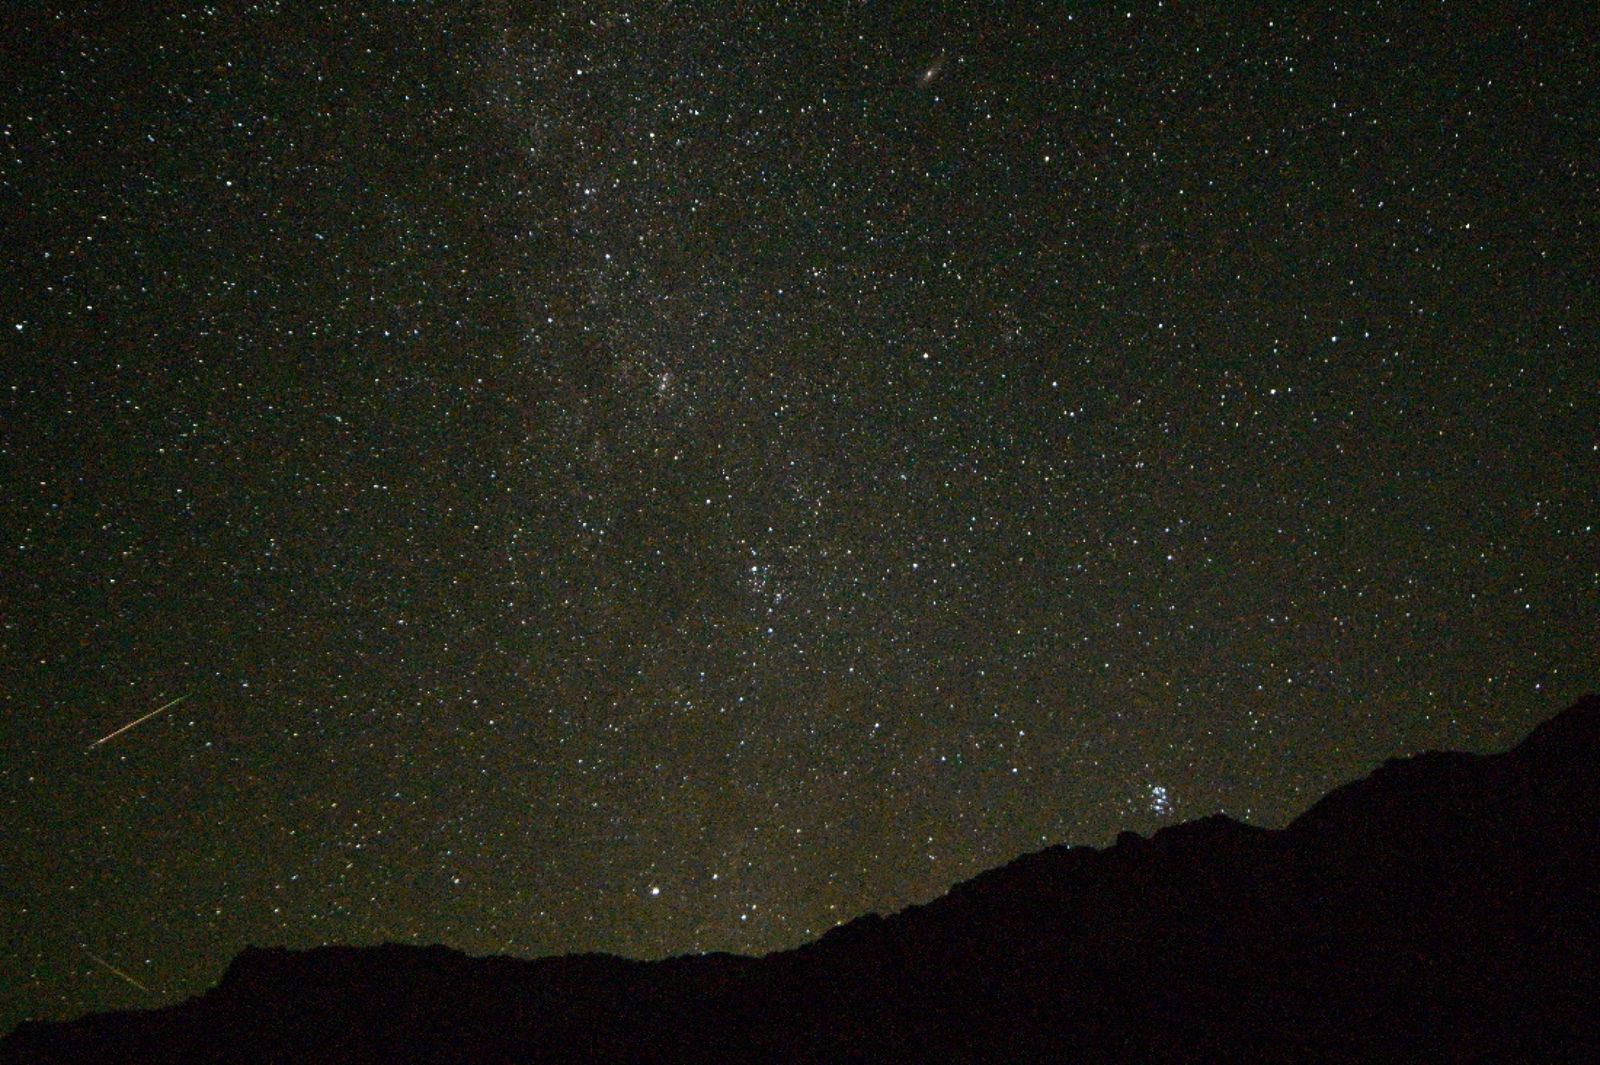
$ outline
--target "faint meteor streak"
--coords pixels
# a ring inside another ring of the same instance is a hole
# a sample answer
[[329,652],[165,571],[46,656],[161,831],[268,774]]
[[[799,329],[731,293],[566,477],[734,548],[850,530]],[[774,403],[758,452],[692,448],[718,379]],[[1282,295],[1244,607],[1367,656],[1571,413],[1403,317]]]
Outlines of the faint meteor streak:
[[145,715],[127,724],[89,745],[89,750],[106,743],[125,732],[150,719],[181,702],[188,697],[187,693],[176,698]]
[[93,961],[100,966],[131,985],[149,994],[154,994],[153,990],[97,955],[82,947],[87,956]]

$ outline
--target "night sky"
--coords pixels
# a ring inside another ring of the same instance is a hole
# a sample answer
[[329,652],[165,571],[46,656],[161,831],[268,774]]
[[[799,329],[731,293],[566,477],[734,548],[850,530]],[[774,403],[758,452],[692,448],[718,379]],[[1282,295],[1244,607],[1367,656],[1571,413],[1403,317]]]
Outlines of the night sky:
[[1431,747],[1501,748],[1600,682],[1600,16],[1592,3],[1249,4],[1235,2],[929,6],[830,2],[788,11],[765,6],[364,2],[311,13],[293,4],[164,5],[112,22],[98,6],[20,5],[5,16],[0,117],[0,1022],[170,1002],[208,987],[242,946],[437,941],[474,953],[773,951],[867,911],[899,909],[1021,853],[1221,811],[1273,827],[1387,757]]

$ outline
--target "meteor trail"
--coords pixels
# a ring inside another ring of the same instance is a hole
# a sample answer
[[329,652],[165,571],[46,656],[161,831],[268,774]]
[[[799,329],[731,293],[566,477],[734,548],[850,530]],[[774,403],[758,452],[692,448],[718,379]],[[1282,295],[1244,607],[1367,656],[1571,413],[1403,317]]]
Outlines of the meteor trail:
[[187,693],[176,698],[145,715],[127,724],[89,745],[89,750],[106,743],[112,739],[157,715],[181,702],[188,697]]
[[84,948],[82,948],[87,956],[98,965],[135,987],[149,994],[154,994],[153,990],[98,956]]

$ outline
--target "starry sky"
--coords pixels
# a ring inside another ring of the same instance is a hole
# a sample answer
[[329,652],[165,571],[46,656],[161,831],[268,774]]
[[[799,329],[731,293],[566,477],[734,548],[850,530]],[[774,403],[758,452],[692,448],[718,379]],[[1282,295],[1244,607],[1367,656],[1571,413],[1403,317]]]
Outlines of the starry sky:
[[209,986],[242,946],[437,941],[475,953],[766,951],[795,945],[867,910],[896,910],[1026,851],[1221,812],[1273,827],[1385,758],[1430,747],[1499,748],[1600,682],[1600,117],[1600,18],[1591,4],[948,3],[660,4],[364,3],[155,3],[114,19],[91,5],[34,4],[6,15],[0,110],[0,817],[0,1022],[171,1002]]

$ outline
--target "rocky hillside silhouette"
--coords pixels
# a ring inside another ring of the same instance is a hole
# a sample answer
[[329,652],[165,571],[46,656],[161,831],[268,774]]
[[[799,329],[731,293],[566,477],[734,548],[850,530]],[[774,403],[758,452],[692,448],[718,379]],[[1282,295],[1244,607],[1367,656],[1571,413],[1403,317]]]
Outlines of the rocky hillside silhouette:
[[863,916],[798,949],[757,959],[714,954],[647,963],[594,955],[541,960],[473,959],[443,948],[247,949],[212,991],[172,1008],[21,1026],[0,1044],[0,1062],[321,1062],[336,1063],[685,1062],[1571,1062],[1600,1062],[1600,697],[1586,697],[1503,754],[1430,753],[1389,762],[1367,778],[1332,792],[1284,830],[1268,831],[1216,816],[1168,828],[1147,839],[1127,832],[1109,849],[1051,847],[974,878],[932,902],[889,917]]

